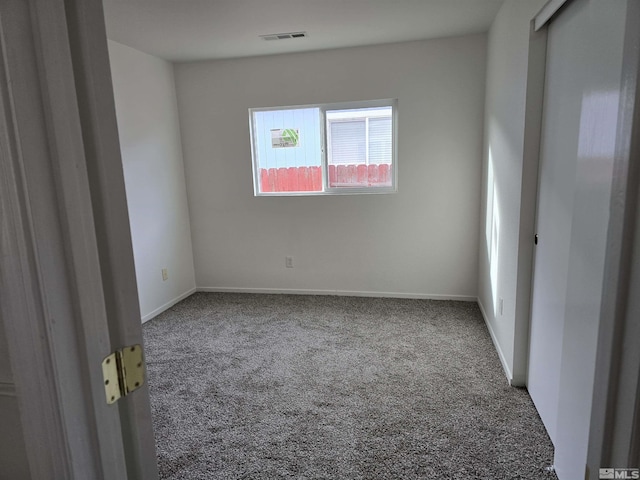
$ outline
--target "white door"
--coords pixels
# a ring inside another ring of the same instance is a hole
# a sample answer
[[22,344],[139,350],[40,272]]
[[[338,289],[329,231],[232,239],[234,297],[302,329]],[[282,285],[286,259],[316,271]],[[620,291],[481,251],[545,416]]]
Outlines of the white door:
[[[83,128],[83,136],[96,231],[107,317],[107,327],[113,349],[143,343],[141,320],[123,170],[117,124],[102,0],[65,0],[70,41],[78,96],[78,106]],[[121,427],[121,440],[123,444],[128,478],[150,480],[158,478],[158,471],[148,387],[145,383],[141,388],[118,402]]]
[[628,3],[624,1],[571,0],[557,13],[548,26],[546,72],[541,140],[537,218],[538,243],[535,252],[528,380],[528,389],[555,446],[557,473],[581,472],[585,463],[598,332],[611,197],[611,190],[620,104],[622,62]]
[[[545,88],[540,156],[539,181],[536,228],[538,238],[535,253],[528,376],[527,388],[554,444],[558,404],[569,252],[571,233],[581,98],[582,90],[574,88],[582,72],[570,68],[572,57],[572,37],[576,32],[558,25],[568,12],[562,12],[558,19],[553,21],[548,32]],[[575,0],[568,8],[579,8],[583,0]]]
[[158,477],[148,391],[146,385],[111,405],[107,404],[101,360],[115,350],[142,342],[140,316],[104,23],[101,0],[3,0],[0,6],[0,258],[0,320],[4,327],[21,417],[19,421],[27,448],[27,466],[21,465],[21,471],[30,471],[30,478],[100,479],[105,478],[154,480]]

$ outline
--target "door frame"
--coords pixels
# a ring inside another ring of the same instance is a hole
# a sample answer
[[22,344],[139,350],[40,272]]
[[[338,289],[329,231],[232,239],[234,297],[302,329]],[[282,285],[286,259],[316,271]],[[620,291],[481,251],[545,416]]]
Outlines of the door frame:
[[628,4],[623,52],[622,81],[619,105],[618,129],[616,137],[610,216],[600,318],[587,465],[587,473],[592,472],[595,479],[600,467],[640,468],[640,356],[638,346],[640,331],[640,314],[637,303],[637,280],[640,273],[640,220],[640,111],[640,2],[633,1]]
[[519,232],[520,244],[518,260],[518,292],[519,318],[526,319],[526,324],[516,331],[520,332],[517,344],[521,353],[513,355],[518,365],[518,381],[515,386],[526,386],[528,382],[528,369],[532,311],[535,257],[534,238],[537,228],[537,213],[538,193],[540,189],[540,160],[546,72],[548,29],[549,22],[570,0],[549,0],[530,22],[529,42],[527,64],[527,79],[525,100],[524,144],[520,226]]
[[4,0],[0,14],[0,222],[0,315],[5,328],[31,478],[101,479],[106,478],[154,479],[158,477],[148,391],[145,386],[113,405],[107,405],[102,377],[101,360],[116,348],[142,342],[141,326],[129,225],[102,6],[100,0]]

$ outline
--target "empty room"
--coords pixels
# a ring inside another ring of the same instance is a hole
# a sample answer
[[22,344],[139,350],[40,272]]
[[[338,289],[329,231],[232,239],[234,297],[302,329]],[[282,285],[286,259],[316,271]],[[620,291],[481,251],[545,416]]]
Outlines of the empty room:
[[640,4],[633,0],[229,0],[173,2],[169,0],[8,0],[0,12],[2,72],[0,143],[2,247],[0,275],[0,478],[245,479],[308,478],[363,479],[559,479],[640,478],[640,234],[637,230],[640,136]]

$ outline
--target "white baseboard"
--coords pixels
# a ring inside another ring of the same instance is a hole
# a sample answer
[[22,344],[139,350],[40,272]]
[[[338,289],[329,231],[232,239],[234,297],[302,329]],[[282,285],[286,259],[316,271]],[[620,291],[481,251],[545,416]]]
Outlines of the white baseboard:
[[445,300],[466,301],[474,302],[478,300],[476,296],[457,295],[425,294],[415,293],[391,292],[356,291],[336,290],[293,289],[252,288],[232,287],[197,287],[198,292],[238,293],[282,294],[305,295],[327,295],[344,296],[367,297],[396,298],[419,299]]
[[161,313],[165,311],[174,305],[197,291],[195,287],[178,296],[161,306],[149,313],[141,317],[141,322],[144,323],[150,320]]
[[511,386],[513,381],[513,376],[500,345],[498,341],[494,331],[489,321],[484,307],[479,297],[477,301],[481,312],[495,348],[497,352],[505,374]]

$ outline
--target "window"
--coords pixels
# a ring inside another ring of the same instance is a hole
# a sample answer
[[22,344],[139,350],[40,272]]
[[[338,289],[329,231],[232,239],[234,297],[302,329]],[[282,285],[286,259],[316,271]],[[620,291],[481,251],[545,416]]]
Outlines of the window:
[[258,109],[250,109],[250,126],[251,132],[255,195],[302,195],[356,193],[387,193],[396,191],[396,100],[382,100],[365,102]]

